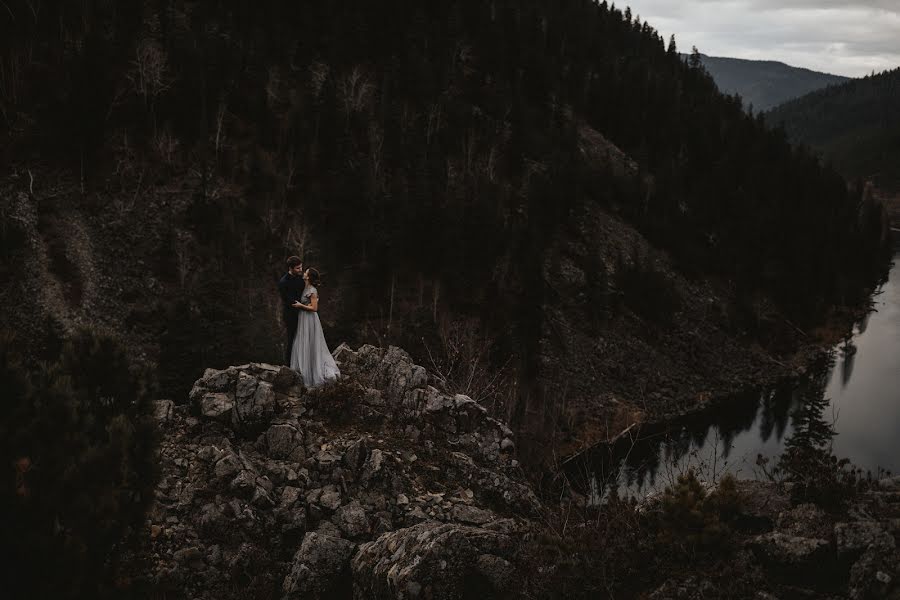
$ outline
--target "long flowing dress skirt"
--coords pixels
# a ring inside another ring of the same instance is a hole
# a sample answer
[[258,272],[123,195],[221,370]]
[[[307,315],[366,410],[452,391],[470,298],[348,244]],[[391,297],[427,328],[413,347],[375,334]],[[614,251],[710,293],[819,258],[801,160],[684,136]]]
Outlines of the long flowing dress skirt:
[[291,356],[291,368],[300,372],[307,387],[316,387],[322,385],[327,380],[336,378],[340,376],[340,371],[327,346],[319,317],[316,311],[302,311],[298,316],[298,323]]

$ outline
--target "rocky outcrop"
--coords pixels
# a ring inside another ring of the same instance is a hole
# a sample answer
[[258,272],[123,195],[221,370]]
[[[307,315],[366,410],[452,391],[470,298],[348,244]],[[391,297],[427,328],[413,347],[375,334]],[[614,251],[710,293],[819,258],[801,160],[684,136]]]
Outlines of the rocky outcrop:
[[649,594],[650,598],[661,600],[674,598],[697,600],[714,597],[743,597],[773,600],[780,598],[900,599],[900,555],[897,551],[895,541],[900,529],[900,503],[891,506],[893,488],[900,480],[884,479],[860,494],[846,511],[835,514],[809,503],[793,505],[788,490],[791,484],[779,485],[771,482],[741,481],[737,486],[740,497],[739,513],[732,522],[734,538],[729,550],[727,562],[730,579],[740,580],[738,596],[723,594],[706,565],[715,559],[707,557],[692,568],[680,570],[681,575],[669,579]]
[[841,596],[853,599],[900,597],[900,554],[896,550],[895,537],[899,531],[900,506],[891,506],[893,479],[886,479],[876,483],[873,489],[862,493],[846,513],[833,515],[812,504],[802,504],[791,507],[783,490],[771,484],[743,481],[742,490],[753,490],[757,501],[748,509],[746,502],[741,512],[752,512],[759,519],[761,501],[764,497],[773,526],[768,532],[749,537],[745,542],[769,579],[781,582],[795,590],[805,589],[812,594],[845,590]]
[[352,564],[356,599],[393,599],[438,598],[450,600],[465,598],[493,598],[514,597],[516,568],[510,561],[515,550],[517,534],[524,533],[523,528],[512,520],[499,520],[481,527],[430,521],[382,535],[375,541],[364,544],[354,558]]
[[[553,530],[553,510],[543,505],[517,467],[513,433],[468,397],[450,394],[430,385],[428,376],[401,348],[340,347],[335,352],[344,377],[326,386],[308,391],[297,374],[283,367],[253,363],[205,372],[193,387],[187,404],[158,400],[154,412],[163,435],[160,453],[161,476],[140,542],[123,553],[124,577],[166,596],[219,599],[252,597],[297,599],[345,598],[374,599],[543,597],[554,592],[554,576],[580,578],[588,575],[546,562],[561,547],[545,540],[557,539],[569,553],[590,552]],[[900,590],[900,555],[895,544],[900,525],[900,478],[879,481],[837,516],[812,504],[794,504],[783,484],[739,481],[740,511],[730,522],[729,564],[746,589],[758,589],[762,597],[896,598]],[[635,582],[633,588],[653,598],[714,598],[715,575],[696,566],[682,570],[682,577]],[[658,497],[640,504],[633,520],[636,544],[650,543],[654,559],[665,560],[666,548],[652,546]],[[589,530],[598,520],[594,512],[575,517],[570,506],[564,510],[570,530]]]
[[482,597],[507,597],[516,586],[516,547],[532,529],[542,506],[516,464],[512,432],[467,396],[448,394],[429,385],[425,371],[400,348],[340,347],[334,352],[344,376],[337,383],[307,391],[298,374],[284,367],[252,363],[220,370],[208,369],[192,388],[187,405],[158,400],[155,412],[163,433],[160,460],[163,472],[142,544],[127,557],[136,578],[158,589],[178,590],[194,598],[233,598],[250,586],[264,597],[305,598],[356,597],[360,598],[471,597],[468,590],[477,589]]

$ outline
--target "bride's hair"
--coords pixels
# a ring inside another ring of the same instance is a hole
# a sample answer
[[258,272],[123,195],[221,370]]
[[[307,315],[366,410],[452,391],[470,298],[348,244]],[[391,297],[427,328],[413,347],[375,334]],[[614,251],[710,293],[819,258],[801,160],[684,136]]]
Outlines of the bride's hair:
[[309,268],[308,273],[309,281],[311,285],[318,286],[321,280],[320,275],[317,269],[313,268]]

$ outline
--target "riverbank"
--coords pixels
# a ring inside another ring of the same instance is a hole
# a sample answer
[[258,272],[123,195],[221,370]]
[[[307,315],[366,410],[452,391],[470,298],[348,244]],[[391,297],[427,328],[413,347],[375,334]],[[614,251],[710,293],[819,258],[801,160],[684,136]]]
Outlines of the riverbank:
[[[770,387],[807,373],[812,367],[827,361],[833,347],[850,334],[854,324],[871,311],[871,298],[855,306],[831,308],[818,325],[805,329],[793,322],[772,300],[759,294],[747,295],[725,281],[687,277],[668,255],[649,244],[642,235],[612,213],[591,207],[572,217],[573,226],[553,243],[543,263],[544,278],[552,283],[551,296],[544,301],[538,362],[541,403],[533,406],[519,429],[526,434],[530,459],[550,455],[557,463],[599,445],[607,444],[626,429],[667,423],[722,406],[746,390]],[[621,289],[621,270],[633,270],[647,283],[644,289]],[[598,278],[613,282],[606,297],[596,292]],[[631,254],[622,256],[621,248],[633,248]],[[657,297],[668,297],[667,304],[653,300]]]

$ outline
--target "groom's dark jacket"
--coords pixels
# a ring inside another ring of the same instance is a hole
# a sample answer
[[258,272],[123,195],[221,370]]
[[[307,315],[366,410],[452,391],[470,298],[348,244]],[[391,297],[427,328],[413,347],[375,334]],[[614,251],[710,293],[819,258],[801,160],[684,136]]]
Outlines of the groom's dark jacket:
[[290,306],[295,302],[300,300],[305,287],[305,283],[302,276],[296,276],[286,273],[279,281],[278,285],[279,293],[282,299],[283,307],[283,317],[286,326],[295,328],[298,320],[299,310]]

